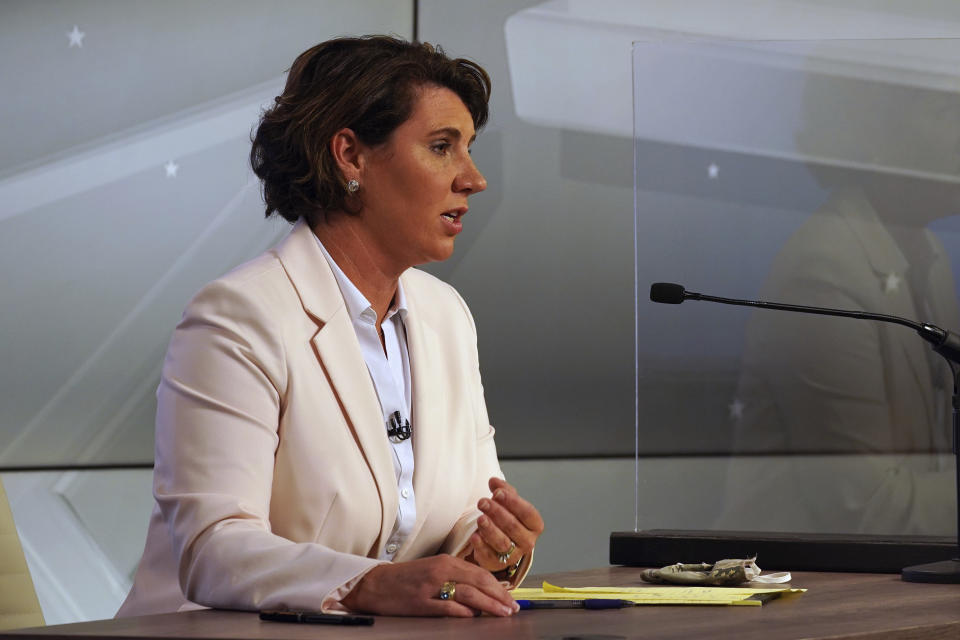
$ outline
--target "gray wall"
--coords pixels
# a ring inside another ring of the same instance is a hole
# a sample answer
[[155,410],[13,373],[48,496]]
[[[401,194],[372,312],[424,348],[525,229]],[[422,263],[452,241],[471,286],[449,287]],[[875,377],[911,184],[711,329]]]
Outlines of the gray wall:
[[513,73],[508,60],[505,24],[509,17],[538,2],[487,1],[482,12],[464,9],[461,4],[439,1],[420,2],[420,38],[439,41],[453,54],[476,58],[490,73],[494,81],[491,122],[475,144],[474,158],[492,186],[475,197],[453,259],[425,268],[453,283],[469,303],[478,323],[486,396],[502,454],[512,457],[555,456],[630,455],[633,450],[633,204],[630,140],[609,143],[604,137],[582,136],[560,128],[539,126],[521,119],[514,104]]
[[[253,2],[7,2],[0,5],[0,75],[4,82],[0,134],[0,270],[0,305],[4,309],[0,342],[0,465],[5,467],[152,463],[154,394],[165,346],[187,300],[201,285],[274,243],[285,231],[285,222],[264,221],[258,188],[247,165],[250,133],[261,108],[282,90],[285,71],[299,52],[326,38],[349,33],[390,32],[412,36],[413,9],[410,1],[320,2],[310,1],[268,6]],[[83,37],[69,38],[75,24]]]

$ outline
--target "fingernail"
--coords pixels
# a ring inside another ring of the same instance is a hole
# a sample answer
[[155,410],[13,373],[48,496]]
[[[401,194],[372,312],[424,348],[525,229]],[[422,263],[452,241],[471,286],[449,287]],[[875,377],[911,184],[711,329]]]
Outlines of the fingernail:
[[479,505],[480,509],[484,510],[489,508],[490,504],[489,500],[485,498],[483,498],[479,501]]
[[484,526],[488,525],[488,519],[485,515],[481,515],[478,519],[478,524]]
[[499,583],[502,587],[507,588],[510,586],[510,582],[506,581],[500,581]]
[[511,615],[517,611],[512,607],[509,607],[505,605],[502,605],[501,608],[502,613],[507,616]]
[[513,610],[514,614],[515,613],[519,612],[520,608],[519,604],[515,602],[514,602],[512,606]]

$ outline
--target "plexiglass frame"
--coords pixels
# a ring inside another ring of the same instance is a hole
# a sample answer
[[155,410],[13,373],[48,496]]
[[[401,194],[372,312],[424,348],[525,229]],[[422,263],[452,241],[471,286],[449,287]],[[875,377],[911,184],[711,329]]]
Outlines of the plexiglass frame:
[[[891,314],[959,331],[960,190],[960,41],[949,39],[774,42],[667,39],[633,44],[637,415],[635,524],[638,530],[654,528],[896,536],[956,537],[956,475],[950,423],[952,376],[945,362],[909,328],[867,321],[689,302],[679,306],[655,304],[647,296],[652,282],[673,282],[706,294]],[[675,510],[651,512],[652,495],[666,488],[684,488]]]

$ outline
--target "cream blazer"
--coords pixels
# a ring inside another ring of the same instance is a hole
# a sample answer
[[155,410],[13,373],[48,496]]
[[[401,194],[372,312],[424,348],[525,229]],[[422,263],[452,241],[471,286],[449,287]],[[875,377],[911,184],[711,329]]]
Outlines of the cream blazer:
[[[203,288],[189,304],[168,348],[158,392],[154,485],[156,504],[149,526],[145,550],[131,590],[118,616],[176,611],[196,604],[227,609],[319,609],[337,588],[375,566],[394,525],[398,504],[397,483],[379,402],[338,285],[309,227],[301,221],[278,246]],[[440,553],[466,554],[468,538],[476,527],[478,498],[489,495],[487,478],[501,475],[479,373],[475,326],[466,304],[450,285],[413,268],[400,277],[409,302],[406,329],[411,361],[413,438],[417,516],[414,529],[394,557],[399,562]],[[517,584],[529,568],[529,555],[514,578]]]

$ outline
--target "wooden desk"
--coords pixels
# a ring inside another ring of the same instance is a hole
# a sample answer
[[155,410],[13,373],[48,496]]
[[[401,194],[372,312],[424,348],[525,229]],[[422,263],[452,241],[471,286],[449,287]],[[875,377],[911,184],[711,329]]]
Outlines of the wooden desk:
[[[960,585],[906,584],[893,574],[820,573],[795,572],[793,586],[810,589],[803,596],[783,601],[772,601],[760,607],[659,606],[600,611],[569,610],[523,611],[511,618],[443,619],[379,617],[373,627],[343,627],[262,622],[252,613],[207,610],[36,628],[0,634],[0,640],[98,637],[111,638],[323,639],[330,638],[446,639],[485,640],[492,638],[548,639],[578,637],[683,639],[700,638],[743,640],[782,640],[820,638],[862,640],[896,639],[905,640],[960,640]],[[529,577],[526,586],[538,586],[541,578],[564,586],[639,585],[639,568],[609,567],[600,569]]]

